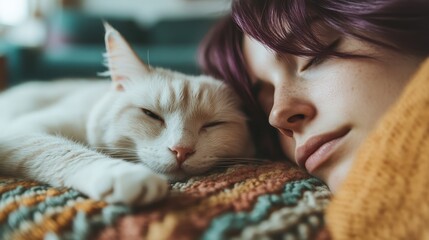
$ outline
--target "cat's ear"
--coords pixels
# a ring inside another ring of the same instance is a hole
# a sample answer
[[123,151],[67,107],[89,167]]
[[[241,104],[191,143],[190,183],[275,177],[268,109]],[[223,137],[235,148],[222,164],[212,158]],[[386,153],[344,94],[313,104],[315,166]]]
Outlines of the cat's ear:
[[146,74],[150,71],[149,67],[142,62],[137,55],[130,46],[128,42],[124,39],[120,33],[110,25],[104,21],[105,35],[105,41],[106,49],[105,60],[109,70],[106,75],[110,76],[117,90],[124,90],[124,85],[126,81],[128,81],[134,77],[138,77]]

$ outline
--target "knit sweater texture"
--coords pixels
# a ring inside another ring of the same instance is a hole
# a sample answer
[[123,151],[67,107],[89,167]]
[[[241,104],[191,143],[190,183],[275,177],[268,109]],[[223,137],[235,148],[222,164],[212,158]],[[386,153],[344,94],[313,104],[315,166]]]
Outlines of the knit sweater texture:
[[382,240],[387,239],[429,239],[429,131],[429,59],[427,59],[413,77],[398,100],[381,119],[376,127],[363,144],[348,176],[335,196],[326,213],[327,226],[333,240],[372,239]]

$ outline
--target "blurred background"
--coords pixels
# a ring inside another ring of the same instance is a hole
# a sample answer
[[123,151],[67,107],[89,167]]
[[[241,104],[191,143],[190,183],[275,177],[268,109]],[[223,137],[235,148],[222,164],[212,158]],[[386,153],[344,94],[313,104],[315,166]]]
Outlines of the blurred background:
[[102,55],[105,51],[104,42],[104,32],[102,21],[107,21],[120,32],[131,44],[143,61],[152,65],[169,68],[191,74],[198,74],[199,70],[196,63],[196,53],[199,42],[214,23],[222,16],[229,11],[230,0],[0,0],[0,90],[28,80],[48,80],[67,77],[79,77],[96,78],[98,73],[105,71]]

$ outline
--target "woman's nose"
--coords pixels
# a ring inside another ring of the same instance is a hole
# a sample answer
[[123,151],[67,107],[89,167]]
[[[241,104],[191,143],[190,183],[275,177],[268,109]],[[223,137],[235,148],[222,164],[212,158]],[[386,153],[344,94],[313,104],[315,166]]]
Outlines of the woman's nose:
[[307,122],[315,117],[316,113],[316,108],[312,103],[307,100],[291,96],[287,96],[287,93],[281,94],[279,97],[274,97],[274,102],[269,117],[269,122],[272,126],[276,128],[283,134],[292,137],[294,133],[301,132],[303,128]]

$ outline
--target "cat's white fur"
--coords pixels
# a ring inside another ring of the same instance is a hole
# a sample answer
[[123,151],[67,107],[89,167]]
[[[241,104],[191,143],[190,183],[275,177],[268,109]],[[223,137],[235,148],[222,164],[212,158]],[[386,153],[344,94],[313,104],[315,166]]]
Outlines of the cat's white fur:
[[203,173],[215,165],[217,161],[232,157],[250,157],[253,152],[245,117],[240,110],[240,102],[236,95],[224,83],[207,76],[190,76],[176,72],[159,68],[153,68],[142,63],[126,41],[116,30],[106,24],[106,57],[111,81],[77,80],[26,83],[10,89],[0,94],[0,174],[28,178],[58,186],[72,187],[95,199],[105,200],[111,203],[146,204],[159,200],[167,194],[169,188],[167,178],[173,180],[196,174]]

